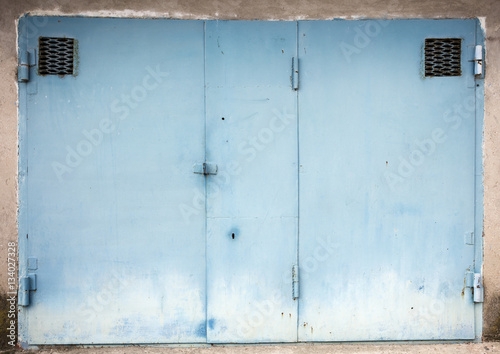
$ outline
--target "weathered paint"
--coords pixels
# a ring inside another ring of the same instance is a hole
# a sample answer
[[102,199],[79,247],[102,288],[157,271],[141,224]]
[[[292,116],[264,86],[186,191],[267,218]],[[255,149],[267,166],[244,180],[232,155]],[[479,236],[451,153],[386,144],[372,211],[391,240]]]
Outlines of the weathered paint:
[[[21,142],[20,172],[30,170],[29,178],[20,180],[20,222],[21,245],[21,273],[26,272],[23,261],[31,255],[39,258],[39,288],[33,296],[33,306],[23,310],[22,339],[30,344],[75,343],[284,342],[302,340],[473,339],[474,313],[469,291],[462,294],[465,271],[474,267],[474,246],[464,244],[465,232],[479,228],[474,220],[476,132],[474,119],[465,120],[444,139],[438,124],[447,108],[464,102],[476,88],[466,59],[468,44],[475,45],[476,21],[304,22],[233,22],[51,18],[42,35],[79,37],[80,68],[77,77],[43,77],[20,87],[22,117],[30,119],[20,122]],[[421,77],[421,46],[426,36],[459,36],[464,38],[463,77],[432,79]],[[434,140],[434,149],[414,173],[395,186],[387,176],[394,162],[422,147],[414,139],[429,139]],[[299,252],[301,298],[293,300],[292,269]],[[204,176],[193,172],[193,165],[205,162],[218,166],[217,175]],[[299,57],[300,91],[292,91],[292,60]],[[82,149],[88,140],[93,151],[79,161],[72,151]],[[70,153],[70,171],[54,167],[54,162],[65,162]],[[428,235],[437,235],[439,241],[429,250]],[[355,37],[370,28],[363,44]]]
[[[25,273],[26,256],[38,257],[38,290],[31,295],[32,304],[21,312],[21,340],[33,344],[60,343],[132,343],[205,342],[205,208],[192,210],[193,191],[200,191],[203,205],[205,180],[191,171],[193,163],[205,159],[204,122],[203,21],[156,21],[68,18],[48,18],[40,35],[78,38],[80,63],[78,76],[52,76],[38,77],[32,67],[32,81],[20,88],[23,116],[21,150],[20,174],[30,176],[20,181],[20,258],[21,274]],[[20,23],[20,44],[37,49],[38,36],[30,38],[24,30],[30,22],[43,20],[26,16]],[[37,94],[26,94],[34,84]]]
[[[208,342],[296,342],[297,302],[292,299],[291,268],[297,259],[297,122],[296,117],[297,93],[290,88],[291,58],[297,55],[296,22],[220,21],[206,21],[206,79],[207,159],[220,165],[219,175],[207,177],[207,317],[215,323],[208,327]],[[293,314],[282,318],[281,313]]]
[[[299,340],[308,341],[371,340],[474,339],[474,306],[469,289],[463,289],[466,270],[482,271],[480,263],[474,265],[474,246],[466,244],[464,237],[475,230],[475,191],[476,101],[482,101],[482,81],[474,82],[472,58],[477,24],[476,20],[444,20],[440,21],[365,21],[299,22],[299,44],[301,83],[299,96],[300,196],[299,262],[302,274],[311,267],[307,278],[302,279],[299,312],[299,327]],[[422,48],[425,38],[462,38],[462,76],[433,78],[421,76],[423,61]],[[315,253],[315,240],[326,236],[334,240],[334,251],[320,259]]]

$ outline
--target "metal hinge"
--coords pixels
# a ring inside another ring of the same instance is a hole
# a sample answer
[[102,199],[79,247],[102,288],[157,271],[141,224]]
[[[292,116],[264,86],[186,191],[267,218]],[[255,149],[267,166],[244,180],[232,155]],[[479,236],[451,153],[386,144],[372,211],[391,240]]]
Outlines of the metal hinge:
[[292,290],[293,298],[294,300],[298,298],[299,298],[299,270],[298,265],[293,265],[292,268]]
[[477,45],[475,46],[474,55],[474,75],[478,78],[483,78],[484,76],[484,66],[483,53],[483,49],[482,45]]
[[468,287],[472,289],[473,299],[474,303],[482,303],[483,301],[483,292],[482,277],[480,273],[475,273],[468,271],[467,273],[466,271],[465,282],[465,287]]
[[218,166],[216,164],[208,163],[198,163],[194,165],[193,166],[193,171],[195,174],[212,175],[217,175],[218,170]]
[[292,74],[291,78],[292,84],[292,89],[293,91],[297,91],[299,87],[299,73],[298,62],[298,58],[293,57],[292,60]]
[[30,292],[37,290],[37,279],[36,274],[33,272],[36,271],[38,267],[38,263],[37,258],[30,257],[27,264],[28,272],[25,276],[21,277],[19,281],[18,304],[19,306],[23,306],[25,307],[30,305]]
[[18,82],[23,83],[27,83],[30,79],[30,67],[36,66],[36,53],[34,48],[29,50],[19,50],[18,75]]
[[29,55],[28,51],[22,49],[19,53],[18,77],[18,82],[28,82],[29,80]]

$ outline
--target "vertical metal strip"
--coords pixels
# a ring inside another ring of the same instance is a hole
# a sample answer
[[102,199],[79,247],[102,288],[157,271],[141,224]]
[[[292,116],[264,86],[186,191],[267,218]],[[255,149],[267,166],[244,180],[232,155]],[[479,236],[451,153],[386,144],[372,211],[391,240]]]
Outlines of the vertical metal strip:
[[[475,185],[474,206],[474,226],[475,230],[474,257],[474,273],[482,273],[483,261],[483,222],[484,212],[483,207],[484,191],[483,176],[484,172],[482,155],[484,120],[484,79],[477,79],[474,86],[475,100],[475,148],[474,181]],[[475,334],[476,340],[481,340],[483,329],[483,303],[475,303],[474,307],[475,325]],[[478,19],[475,19],[474,28],[475,45],[483,45],[484,50],[487,50],[484,41],[484,34]],[[483,66],[483,74],[485,74],[485,69]]]
[[[205,341],[208,342],[208,330],[209,326],[208,321],[208,259],[208,233],[207,210],[207,201],[208,197],[207,193],[208,187],[207,188],[208,179],[204,177],[204,193],[205,199],[204,220],[205,226],[204,230],[205,240]],[[205,130],[204,139],[204,153],[203,160],[205,163],[207,156],[207,96],[206,73],[206,21],[203,21],[203,55],[204,77],[204,132]]]
[[[299,267],[299,251],[300,229],[300,148],[299,115],[299,95],[298,90],[295,92],[296,98],[296,127],[297,131],[296,135],[297,157],[297,208],[296,212],[297,214],[297,218],[296,245],[296,260],[297,272]],[[299,23],[300,22],[296,21],[296,51],[295,56],[297,59],[298,64],[299,46]],[[299,324],[299,310],[300,312],[299,304],[299,300],[297,300],[296,307],[296,342],[299,338],[298,334]],[[300,284],[298,284],[298,290],[300,290]]]
[[[18,161],[18,262],[19,266],[18,273],[18,280],[27,272],[28,238],[29,229],[28,224],[28,137],[27,117],[28,115],[27,96],[27,83],[18,83]],[[24,308],[20,308],[18,314],[18,338],[21,346],[25,347],[28,340],[28,330],[27,326],[28,320],[28,310]],[[18,28],[18,56],[23,52],[27,52],[28,46],[28,42],[27,23],[30,17],[24,16],[19,19]]]
[[292,287],[293,299],[295,300],[299,298],[300,294],[299,272],[299,269],[298,265],[293,265],[292,270]]
[[297,91],[299,87],[299,76],[298,63],[298,59],[295,55],[292,59],[292,89],[295,91]]

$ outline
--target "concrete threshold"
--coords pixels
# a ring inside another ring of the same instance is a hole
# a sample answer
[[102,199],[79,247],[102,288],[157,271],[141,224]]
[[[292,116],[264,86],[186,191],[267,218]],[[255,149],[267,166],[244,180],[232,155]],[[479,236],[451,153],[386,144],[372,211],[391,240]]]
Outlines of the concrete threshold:
[[331,343],[325,344],[317,343],[266,345],[221,345],[199,346],[124,346],[80,347],[45,347],[34,350],[25,350],[17,352],[48,354],[64,353],[71,354],[89,354],[93,353],[104,354],[131,354],[142,353],[155,354],[159,353],[176,354],[211,354],[215,353],[230,354],[247,354],[251,353],[262,354],[291,354],[316,353],[320,354],[339,353],[435,353],[452,354],[469,353],[473,354],[486,353],[500,353],[500,342],[484,342],[482,343],[443,343],[381,344],[364,343],[340,344]]

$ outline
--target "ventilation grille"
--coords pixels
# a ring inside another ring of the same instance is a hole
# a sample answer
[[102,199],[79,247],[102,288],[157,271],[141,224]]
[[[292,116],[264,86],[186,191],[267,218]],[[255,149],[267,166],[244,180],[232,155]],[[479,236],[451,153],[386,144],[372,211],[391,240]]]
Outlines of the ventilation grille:
[[425,77],[438,77],[461,76],[461,38],[429,38],[425,40]]
[[39,37],[39,75],[73,75],[74,65],[74,39],[69,38]]

